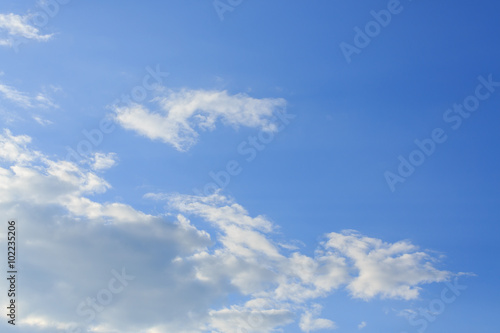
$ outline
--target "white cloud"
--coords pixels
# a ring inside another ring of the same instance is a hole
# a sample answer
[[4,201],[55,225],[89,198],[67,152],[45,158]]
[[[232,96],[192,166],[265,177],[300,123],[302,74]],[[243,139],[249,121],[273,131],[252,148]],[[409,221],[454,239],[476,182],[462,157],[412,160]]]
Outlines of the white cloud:
[[186,151],[196,143],[199,135],[199,131],[215,129],[217,121],[235,128],[242,126],[256,128],[266,131],[276,131],[277,127],[272,118],[275,111],[283,109],[286,105],[285,100],[278,98],[274,99],[270,98],[259,99],[251,97],[245,94],[230,95],[225,91],[191,90],[183,90],[176,92],[165,89],[160,89],[160,96],[154,99],[155,110],[151,110],[145,105],[134,103],[124,106],[114,106],[115,118],[120,125],[126,129],[132,130],[152,140],[160,140],[175,147],[178,151]]
[[33,115],[33,119],[38,123],[43,126],[45,126],[53,124],[53,122],[51,121],[35,115],[34,117]]
[[[218,194],[205,197],[182,195],[172,195],[166,196],[170,206],[184,213],[197,215],[217,226],[222,232],[220,240],[226,249],[215,254],[223,256],[234,255],[249,261],[269,262],[261,266],[276,266],[283,267],[278,275],[268,274],[275,286],[271,297],[298,302],[325,295],[344,283],[355,298],[370,299],[374,297],[412,299],[418,297],[420,284],[443,281],[450,277],[451,273],[436,269],[433,265],[434,258],[425,252],[417,250],[416,246],[406,241],[390,244],[374,238],[365,237],[353,231],[346,231],[342,233],[331,233],[327,235],[327,240],[318,251],[315,259],[296,252],[287,257],[280,253],[280,246],[271,240],[270,233],[275,229],[272,223],[264,216],[250,217],[245,209],[226,197]],[[245,272],[253,277],[248,279],[255,282],[260,280],[254,278],[250,272]],[[244,282],[240,287],[246,290],[253,288],[245,288]],[[218,274],[224,270],[217,269]]]
[[0,194],[4,203],[20,201],[44,205],[57,204],[64,207],[74,214],[88,218],[100,218],[104,217],[113,218],[117,221],[128,222],[139,220],[147,220],[152,217],[136,211],[127,205],[117,203],[111,203],[101,204],[90,200],[84,196],[104,192],[111,187],[106,181],[92,172],[81,168],[73,163],[65,161],[53,161],[37,151],[33,151],[28,148],[31,138],[27,136],[15,136],[7,129],[0,137],[0,158],[12,165],[8,168],[0,168]]
[[116,164],[117,159],[117,155],[114,153],[108,153],[108,154],[97,152],[91,158],[92,164],[91,166],[93,170],[103,170],[108,169],[112,167]]
[[47,94],[43,93],[37,93],[33,100],[36,101],[36,105],[39,107],[48,108],[58,108],[59,106],[53,102],[49,96]]
[[17,161],[18,165],[22,165],[33,160],[39,156],[39,153],[34,151],[30,151],[27,146],[31,141],[31,137],[24,135],[15,136],[8,130],[4,130],[4,134],[0,134],[0,159],[3,159],[9,162],[13,162]]
[[363,321],[358,325],[358,329],[360,330],[366,327],[367,325],[368,324],[364,321]]
[[211,322],[211,328],[218,330],[219,332],[230,333],[238,333],[242,332],[255,333],[263,333],[275,331],[275,328],[279,326],[283,326],[293,322],[294,315],[290,310],[284,309],[274,309],[260,310],[248,309],[244,307],[233,307],[230,309],[224,309],[210,312]]
[[60,90],[60,88],[52,86],[42,87],[42,92],[29,93],[21,91],[12,86],[4,84],[0,82],[0,116],[7,124],[16,121],[24,121],[23,112],[18,112],[16,106],[26,110],[31,113],[30,117],[40,125],[45,126],[53,124],[53,122],[40,115],[41,112],[49,111],[60,107],[53,101],[50,95],[52,92],[56,92]]
[[10,86],[2,84],[0,84],[0,91],[5,99],[26,108],[32,107],[32,101],[30,97],[25,93],[21,92]]
[[0,45],[4,46],[13,47],[15,44],[15,40],[20,38],[44,42],[49,40],[52,36],[52,34],[41,34],[38,28],[29,23],[31,16],[29,15],[22,16],[11,13],[7,14],[0,14]]
[[[93,195],[107,190],[110,186],[105,180],[79,165],[64,161],[57,161],[29,148],[31,139],[27,136],[16,136],[6,129],[0,136],[0,211],[2,216],[16,217],[22,234],[17,242],[23,250],[23,289],[26,296],[19,296],[19,303],[24,312],[19,332],[59,332],[76,323],[84,328],[100,329],[110,327],[119,332],[135,332],[168,322],[178,328],[190,319],[188,315],[193,310],[199,318],[195,322],[195,328],[208,316],[209,304],[221,296],[216,292],[208,290],[206,285],[193,278],[189,267],[180,267],[173,261],[177,256],[186,257],[203,250],[213,242],[207,233],[197,229],[185,219],[170,221],[161,216],[151,216],[122,203],[99,203],[90,199]],[[124,266],[127,272],[138,277],[102,311],[97,314],[96,323],[88,323],[86,315],[79,315],[77,309],[89,297],[95,297],[99,291],[108,286],[112,269],[120,270]],[[0,229],[0,244],[5,245],[6,233]],[[180,328],[171,331],[182,332]],[[136,304],[141,304],[139,311]]]
[[77,324],[75,323],[64,323],[51,320],[42,316],[33,315],[29,315],[28,317],[22,320],[23,324],[27,326],[32,326],[44,329],[47,329],[54,328],[58,330],[66,330],[71,329],[72,324]]
[[321,307],[318,305],[314,305],[311,310],[307,310],[301,317],[299,325],[302,331],[307,333],[312,331],[323,330],[332,330],[337,328],[336,324],[332,321],[327,319],[319,318],[314,318],[319,315],[321,311]]
[[[19,300],[24,313],[19,332],[60,332],[76,324],[95,332],[157,332],[199,333],[204,332],[230,333],[245,329],[249,332],[273,333],[294,322],[300,316],[299,326],[305,331],[335,328],[334,321],[318,318],[319,307],[310,303],[319,297],[324,297],[343,287],[354,290],[353,296],[369,299],[377,296],[395,298],[418,295],[417,285],[435,281],[448,273],[439,271],[432,266],[432,258],[407,242],[387,243],[350,232],[327,234],[327,241],[320,245],[314,257],[284,249],[273,239],[277,226],[264,215],[253,216],[242,206],[219,193],[206,197],[175,194],[146,196],[167,202],[167,212],[179,214],[167,220],[166,215],[151,215],[119,202],[97,202],[94,197],[109,190],[111,185],[93,172],[96,164],[109,166],[116,157],[108,154],[93,156],[85,165],[55,160],[30,148],[31,138],[5,131],[0,136],[0,215],[17,217],[22,231],[19,241],[23,252],[23,295],[30,295]],[[108,286],[113,271],[123,268],[136,278],[107,305],[95,313],[95,321],[91,323],[79,308],[91,309],[86,302]],[[215,232],[213,236],[198,228],[188,219],[187,214],[210,223]],[[225,306],[218,306],[231,295],[236,295],[238,300]],[[0,246],[5,246],[5,230],[0,230]],[[389,270],[394,276],[392,280],[378,270]],[[395,287],[398,292],[388,293],[389,287]]]
[[345,256],[352,261],[359,274],[349,283],[348,288],[354,297],[368,299],[378,296],[385,298],[399,298],[408,300],[417,298],[419,294],[420,284],[444,281],[451,276],[450,272],[437,270],[431,263],[435,260],[428,253],[421,251],[407,240],[391,244],[374,238],[365,237],[353,231],[346,231],[342,234],[334,233],[327,234],[329,239],[325,244],[326,249],[335,249],[340,255]]
[[58,108],[58,104],[57,106],[46,93],[41,93],[41,92],[31,95],[25,92],[22,92],[11,86],[0,83],[0,94],[4,100],[8,101],[13,104],[21,107],[26,109],[39,108],[45,109],[50,108]]
[[[166,199],[170,207],[185,213],[203,218],[222,232],[218,238],[222,246],[213,251],[199,253],[183,260],[193,263],[197,270],[197,279],[217,283],[229,280],[230,284],[252,299],[259,300],[258,304],[272,300],[275,308],[289,310],[297,306],[303,306],[311,300],[326,296],[342,286],[346,286],[356,298],[370,299],[379,296],[383,298],[401,298],[408,299],[418,297],[419,284],[441,281],[451,274],[435,269],[432,265],[433,257],[423,252],[416,252],[416,247],[408,242],[389,244],[377,239],[365,237],[354,232],[332,233],[327,235],[328,240],[318,249],[314,258],[295,252],[288,256],[281,253],[279,244],[272,241],[272,234],[275,227],[265,216],[250,217],[244,208],[230,199],[217,193],[207,197],[184,195],[148,195],[152,198]],[[316,310],[303,313],[301,325],[305,331],[335,327],[334,323],[327,319],[315,318]],[[240,311],[248,310],[250,301]],[[387,274],[382,274],[381,271],[389,270]]]

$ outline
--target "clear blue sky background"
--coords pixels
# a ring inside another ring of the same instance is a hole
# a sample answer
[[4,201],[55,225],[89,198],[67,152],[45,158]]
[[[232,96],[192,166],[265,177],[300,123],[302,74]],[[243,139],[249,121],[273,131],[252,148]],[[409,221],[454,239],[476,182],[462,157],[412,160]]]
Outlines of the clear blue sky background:
[[[255,98],[285,98],[288,112],[297,116],[251,163],[236,151],[238,145],[259,130],[243,127],[237,130],[223,126],[201,133],[199,142],[185,154],[168,145],[150,140],[119,127],[105,137],[98,151],[117,153],[119,164],[105,172],[105,178],[114,188],[92,198],[98,202],[120,201],[151,215],[163,210],[163,204],[142,198],[148,192],[193,194],[193,188],[201,188],[211,180],[208,172],[223,170],[228,160],[239,160],[243,169],[222,192],[233,197],[253,215],[264,214],[280,227],[278,238],[303,241],[302,253],[312,255],[323,234],[349,229],[392,243],[406,239],[421,247],[445,256],[436,267],[453,272],[470,272],[477,275],[460,279],[468,288],[431,323],[425,332],[496,332],[498,307],[500,189],[498,146],[500,142],[500,87],[455,131],[442,118],[446,110],[475,92],[479,75],[500,81],[500,49],[498,45],[500,6],[495,0],[482,2],[413,0],[400,2],[403,10],[347,64],[339,45],[342,41],[353,45],[356,26],[363,28],[372,18],[369,11],[387,9],[387,1],[356,2],[344,1],[244,1],[220,19],[211,1],[191,0],[151,1],[70,1],[40,31],[55,36],[48,42],[25,42],[18,51],[2,47],[0,57],[1,82],[31,94],[51,85],[62,88],[51,95],[58,107],[37,112],[54,123],[44,127],[30,119],[30,111],[1,101],[3,110],[12,110],[25,120],[3,121],[14,134],[32,136],[34,148],[50,156],[64,158],[67,147],[75,147],[84,137],[81,130],[97,128],[100,120],[109,114],[112,102],[141,83],[148,65],[170,73],[163,83],[168,88],[227,90],[231,94],[246,93]],[[396,314],[403,309],[425,307],[442,292],[445,283],[425,284],[418,300],[353,300],[345,290],[316,301],[324,307],[320,317],[335,320],[339,332],[357,332],[360,321],[368,322],[364,332],[417,332],[405,318]],[[442,128],[449,137],[404,183],[398,183],[392,193],[384,177],[385,171],[397,172],[399,155],[406,157],[417,148],[413,140],[429,138],[434,128]],[[34,1],[1,2],[0,12],[22,14],[40,10]],[[213,232],[209,225],[192,220],[197,227]],[[284,328],[284,332],[300,332],[296,324]]]

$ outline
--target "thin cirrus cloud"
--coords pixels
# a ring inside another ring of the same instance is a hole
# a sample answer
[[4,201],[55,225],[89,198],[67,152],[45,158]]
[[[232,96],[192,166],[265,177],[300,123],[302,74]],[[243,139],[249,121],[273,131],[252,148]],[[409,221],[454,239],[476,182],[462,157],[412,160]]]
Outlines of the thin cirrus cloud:
[[186,151],[198,141],[199,131],[214,130],[217,122],[236,128],[240,126],[258,128],[264,131],[276,131],[277,127],[273,121],[273,113],[285,107],[287,102],[281,98],[269,98],[257,99],[244,94],[229,95],[227,91],[205,90],[190,90],[186,89],[175,91],[163,88],[158,88],[158,96],[152,99],[154,110],[144,104],[132,103],[125,106],[113,106],[115,119],[123,128],[131,130],[152,140],[159,140],[174,147],[180,151]]
[[32,100],[32,98],[25,93],[17,90],[14,87],[3,84],[0,84],[0,92],[5,100],[7,100],[10,102],[25,108],[29,108],[33,107]]
[[[29,93],[21,91],[14,87],[0,82],[0,110],[3,114],[3,118],[6,120],[18,119],[22,119],[18,114],[12,111],[12,107],[21,108],[33,112],[44,111],[50,109],[56,109],[60,107],[55,103],[53,101],[49,93],[58,91],[60,88],[52,86],[47,87],[43,87],[42,92]],[[46,126],[54,123],[39,114],[31,114],[32,119],[42,126]],[[2,108],[3,104],[9,107],[7,108]],[[1,72],[0,75],[4,75]]]
[[[75,327],[96,332],[164,332],[199,333],[208,331],[221,333],[254,332],[273,332],[288,325],[296,325],[304,332],[337,328],[334,318],[320,318],[321,307],[314,302],[319,298],[331,296],[339,289],[347,289],[353,298],[363,299],[384,298],[408,300],[417,298],[422,285],[447,279],[454,274],[434,268],[436,258],[407,241],[391,243],[361,235],[354,231],[327,233],[312,257],[305,255],[294,247],[284,247],[273,239],[278,226],[264,215],[253,215],[233,199],[218,193],[208,196],[199,196],[171,193],[146,194],[144,197],[165,203],[165,215],[151,215],[119,202],[99,202],[92,198],[109,190],[112,186],[94,171],[112,167],[116,160],[115,154],[96,153],[81,164],[51,159],[43,153],[30,148],[32,138],[5,130],[0,135],[0,209],[8,215],[17,217],[22,229],[20,241],[23,249],[24,294],[31,297],[19,299],[24,314],[19,326],[19,332],[64,332]],[[91,307],[86,302],[107,286],[113,270],[123,269],[134,278],[125,289],[90,320]],[[216,231],[214,235],[199,228],[189,220],[195,218],[209,223]],[[226,306],[213,306],[234,293],[240,300]],[[1,231],[0,246],[5,246],[5,231]]]
[[[42,108],[44,109],[49,108],[58,108],[58,105],[54,103],[50,97],[45,93],[39,92],[34,94],[30,94],[25,92],[20,91],[14,87],[4,84],[0,83],[0,96],[2,96],[4,100],[17,106],[21,107],[25,109]],[[52,87],[53,90],[57,88]]]
[[35,115],[34,117],[33,115],[33,119],[38,123],[43,126],[45,126],[53,124],[53,122],[51,121]]
[[22,16],[11,13],[7,14],[0,14],[0,46],[15,47],[15,39],[25,39],[43,42],[47,41],[54,35],[50,34],[41,34],[39,29],[29,23],[31,16],[27,15]]

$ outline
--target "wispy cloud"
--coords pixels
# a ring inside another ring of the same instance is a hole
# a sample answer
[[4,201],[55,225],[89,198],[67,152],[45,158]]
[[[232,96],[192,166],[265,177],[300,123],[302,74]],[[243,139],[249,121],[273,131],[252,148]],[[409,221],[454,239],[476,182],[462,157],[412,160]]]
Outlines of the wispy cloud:
[[15,40],[20,38],[37,41],[44,42],[49,40],[52,36],[52,34],[41,34],[38,28],[29,23],[31,16],[27,15],[22,16],[11,13],[7,14],[0,14],[0,45],[4,46],[11,47],[15,46]]
[[5,84],[0,83],[0,95],[5,100],[13,104],[21,107],[26,109],[37,108],[58,108],[58,105],[54,103],[48,94],[40,92],[34,94],[30,94],[25,92],[20,91],[13,87]]
[[32,100],[33,99],[26,94],[26,93],[18,91],[18,90],[10,86],[2,84],[0,84],[0,93],[3,95],[4,99],[16,104],[25,108],[29,108],[33,107]]
[[159,90],[159,96],[152,100],[156,109],[152,110],[146,105],[134,103],[124,106],[113,106],[116,121],[126,129],[132,130],[152,140],[160,140],[175,147],[178,151],[186,151],[196,143],[199,135],[199,131],[212,130],[216,128],[216,123],[219,121],[225,125],[236,127],[242,126],[256,128],[266,131],[276,131],[277,127],[272,120],[274,112],[287,106],[285,100],[280,98],[271,98],[257,99],[244,94],[229,95],[227,91],[189,90],[185,89],[177,92],[163,88]]
[[311,310],[307,310],[301,317],[299,325],[302,331],[308,333],[312,331],[323,330],[332,330],[337,328],[336,324],[332,321],[327,319],[320,318],[316,318],[319,314],[321,310],[321,306],[317,305],[314,305]]
[[34,117],[33,115],[33,119],[38,123],[43,126],[45,126],[53,124],[53,122],[51,121],[35,115]]

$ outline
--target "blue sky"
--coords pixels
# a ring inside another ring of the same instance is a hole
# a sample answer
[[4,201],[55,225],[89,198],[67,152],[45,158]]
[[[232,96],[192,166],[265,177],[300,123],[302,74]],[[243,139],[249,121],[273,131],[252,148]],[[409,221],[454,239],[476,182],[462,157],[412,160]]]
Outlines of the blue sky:
[[[497,45],[499,6],[494,0],[480,3],[415,0],[351,3],[347,1],[182,0],[138,2],[130,1],[25,0],[0,3],[0,220],[19,220],[19,287],[17,328],[2,320],[2,332],[223,332],[496,332],[499,231],[498,125],[500,120],[500,49]],[[0,242],[6,243],[7,224],[3,224]],[[6,293],[2,292],[2,304],[8,304]]]

